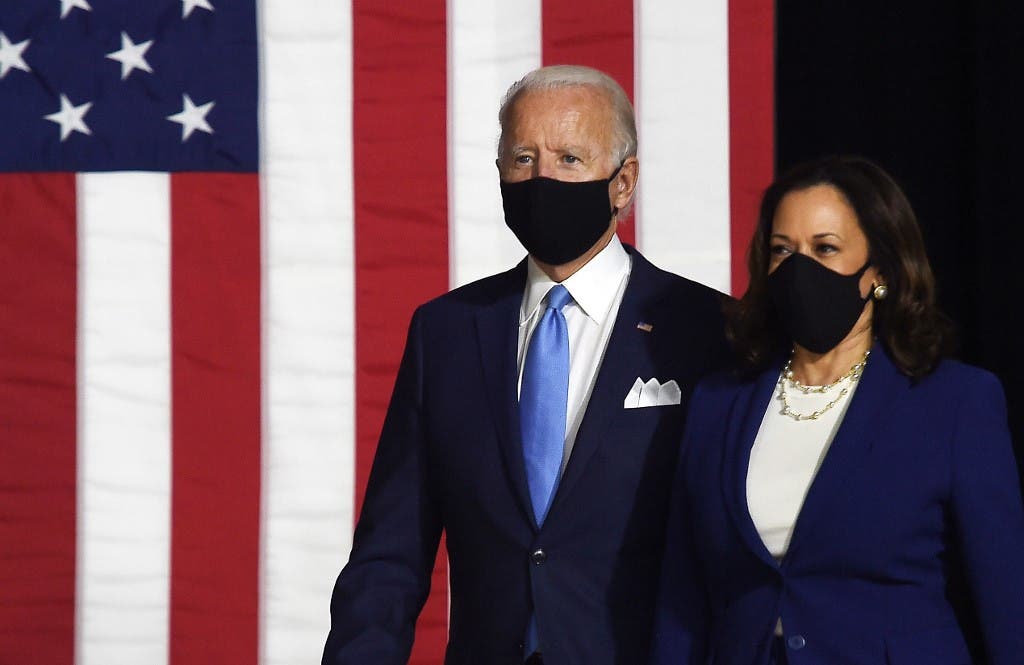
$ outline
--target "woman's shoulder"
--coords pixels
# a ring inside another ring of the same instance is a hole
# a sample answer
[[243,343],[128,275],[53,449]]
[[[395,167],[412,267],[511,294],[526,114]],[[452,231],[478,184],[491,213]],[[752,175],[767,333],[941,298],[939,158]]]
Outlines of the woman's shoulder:
[[956,360],[943,359],[931,373],[910,384],[909,395],[918,403],[931,409],[930,418],[959,420],[965,418],[988,421],[1004,426],[1006,421],[1006,399],[1002,384],[995,374],[985,369]]
[[915,387],[921,389],[944,390],[952,390],[964,392],[996,392],[1001,395],[1002,391],[1001,383],[995,374],[983,368],[952,359],[942,359],[933,371],[919,380]]

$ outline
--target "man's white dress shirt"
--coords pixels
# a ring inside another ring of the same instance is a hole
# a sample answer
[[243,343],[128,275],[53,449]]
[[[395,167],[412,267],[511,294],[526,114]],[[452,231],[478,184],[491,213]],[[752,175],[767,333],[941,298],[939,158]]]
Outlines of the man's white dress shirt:
[[[566,438],[561,471],[564,472],[616,319],[631,269],[631,260],[617,236],[613,236],[610,243],[574,274],[562,282],[573,300],[562,309],[568,329],[570,365],[566,425]],[[555,284],[536,264],[531,257],[527,261],[527,280],[520,312],[518,344],[518,380],[521,385],[524,362],[530,338],[543,313],[541,307],[548,292]]]

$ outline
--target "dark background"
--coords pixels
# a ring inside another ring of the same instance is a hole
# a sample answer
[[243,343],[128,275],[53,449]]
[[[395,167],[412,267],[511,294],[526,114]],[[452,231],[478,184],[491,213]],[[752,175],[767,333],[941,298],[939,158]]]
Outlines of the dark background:
[[1024,358],[1020,320],[1024,311],[1024,231],[1022,227],[1024,120],[1020,90],[1024,83],[1024,3],[899,0],[816,3],[777,1],[776,169],[829,153],[861,154],[877,162],[901,184],[917,214],[938,281],[940,304],[959,327],[959,358],[997,373],[1005,387],[1019,466],[1024,471]]

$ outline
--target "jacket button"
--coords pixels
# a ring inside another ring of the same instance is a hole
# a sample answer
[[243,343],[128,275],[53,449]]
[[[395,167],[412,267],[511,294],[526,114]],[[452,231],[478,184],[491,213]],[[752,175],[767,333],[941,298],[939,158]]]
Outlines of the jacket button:
[[545,552],[541,549],[538,549],[531,553],[530,557],[533,564],[539,566],[543,564],[546,560],[547,556]]
[[805,638],[801,635],[794,635],[788,638],[787,643],[790,648],[794,650],[799,650],[805,647],[806,643]]

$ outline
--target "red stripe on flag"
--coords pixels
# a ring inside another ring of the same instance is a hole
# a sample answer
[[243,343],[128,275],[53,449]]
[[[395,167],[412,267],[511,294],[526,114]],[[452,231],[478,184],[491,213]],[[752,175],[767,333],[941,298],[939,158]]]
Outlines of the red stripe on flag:
[[[448,290],[446,91],[447,87],[446,0],[394,3],[384,9],[375,0],[353,0],[353,133],[356,289],[356,467],[357,507],[360,506],[404,343],[408,321],[415,306]],[[441,663],[447,638],[447,579],[445,557],[440,553],[434,571],[431,594],[420,617],[411,663]]]
[[[620,0],[592,0],[582,9],[579,0],[542,0],[542,61],[544,65],[573,64],[589,66],[607,73],[621,85],[631,100],[634,100],[634,26],[633,3]],[[619,223],[618,234],[623,242],[635,244],[635,230],[632,215]]]
[[770,0],[729,0],[729,77],[730,123],[731,290],[734,295],[740,295],[746,290],[748,279],[746,264],[747,249],[755,228],[760,196],[773,177],[774,167],[774,2]]
[[0,174],[0,424],[0,663],[73,663],[74,657],[76,530],[76,406],[77,248],[75,175],[61,174]]
[[260,491],[260,231],[258,177],[254,174],[190,173],[171,176],[172,432],[172,506],[170,612],[170,662],[176,665],[203,663],[256,663],[258,659],[258,586]]

